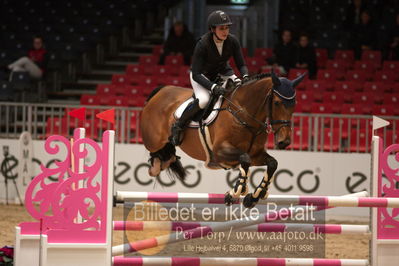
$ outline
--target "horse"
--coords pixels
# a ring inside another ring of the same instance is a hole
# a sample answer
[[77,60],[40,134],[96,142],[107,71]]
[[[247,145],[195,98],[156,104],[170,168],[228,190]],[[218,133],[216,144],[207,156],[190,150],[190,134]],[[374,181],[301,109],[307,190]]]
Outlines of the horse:
[[[194,128],[185,128],[183,140],[180,146],[181,150],[194,159],[206,162],[207,166],[212,169],[231,168],[240,170],[235,186],[225,194],[225,204],[229,205],[235,202],[240,196],[244,196],[243,205],[247,208],[253,208],[260,199],[267,199],[269,187],[273,180],[273,176],[278,166],[277,160],[268,153],[265,149],[269,134],[274,134],[274,142],[277,149],[284,149],[290,144],[291,136],[291,121],[296,102],[295,94],[295,88],[304,78],[304,74],[291,81],[286,78],[278,77],[272,72],[259,74],[252,77],[246,82],[240,86],[235,86],[233,81],[229,80],[226,85],[227,92],[223,100],[218,116],[214,122],[206,127],[206,137],[201,136],[200,131]],[[175,110],[185,101],[193,95],[191,89],[168,85],[155,89],[149,96],[141,114],[140,127],[144,146],[150,153],[150,165],[149,174],[154,177],[158,176],[162,170],[166,169],[178,178],[185,179],[186,173],[176,153],[175,147],[169,142],[170,130],[175,120],[174,115]],[[248,184],[249,168],[252,166],[267,166],[262,181],[255,189],[253,193],[249,193]],[[209,145],[203,145],[205,140]]]

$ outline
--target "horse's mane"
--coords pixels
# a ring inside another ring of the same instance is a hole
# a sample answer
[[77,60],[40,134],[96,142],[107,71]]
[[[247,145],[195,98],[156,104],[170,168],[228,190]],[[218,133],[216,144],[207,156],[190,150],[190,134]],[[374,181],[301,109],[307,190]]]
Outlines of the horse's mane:
[[243,87],[243,85],[247,85],[254,82],[262,79],[267,77],[271,77],[271,74],[269,73],[259,73],[261,74],[256,74],[249,77],[249,79],[245,81],[242,85]]
[[147,102],[164,87],[166,86],[161,85],[163,86],[160,86],[156,87],[153,91],[152,90],[150,94],[147,98],[146,101]]

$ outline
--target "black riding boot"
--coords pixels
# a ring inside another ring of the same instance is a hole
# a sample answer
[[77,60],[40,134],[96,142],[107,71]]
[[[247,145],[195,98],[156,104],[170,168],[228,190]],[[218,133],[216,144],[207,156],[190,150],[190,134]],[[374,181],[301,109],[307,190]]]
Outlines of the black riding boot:
[[179,120],[174,123],[171,130],[171,134],[170,138],[169,138],[172,145],[177,146],[181,144],[182,140],[181,134],[193,117],[200,109],[198,100],[197,99],[185,109]]

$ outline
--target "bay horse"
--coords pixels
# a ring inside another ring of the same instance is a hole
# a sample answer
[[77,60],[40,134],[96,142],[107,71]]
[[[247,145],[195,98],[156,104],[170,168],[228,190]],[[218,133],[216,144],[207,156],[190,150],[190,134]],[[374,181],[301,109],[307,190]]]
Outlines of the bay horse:
[[[225,194],[225,202],[228,206],[237,200],[241,195],[245,195],[243,205],[248,208],[254,207],[259,200],[268,198],[268,190],[278,165],[277,160],[267,153],[265,149],[269,133],[273,133],[275,145],[278,149],[284,149],[290,144],[291,134],[291,120],[295,105],[295,87],[303,80],[304,74],[291,81],[285,78],[277,77],[273,72],[269,74],[259,74],[235,89],[233,81],[229,80],[226,85],[228,92],[225,97],[216,120],[206,128],[208,133],[206,138],[209,143],[211,158],[198,129],[186,127],[180,148],[191,157],[198,160],[207,162],[207,167],[215,169],[239,168],[240,172],[234,187]],[[187,175],[176,153],[175,147],[169,142],[170,130],[175,120],[174,113],[177,108],[193,94],[191,89],[174,86],[164,86],[154,90],[149,97],[141,115],[140,124],[143,142],[150,155],[151,166],[148,173],[152,176],[158,176],[162,170],[167,169],[178,178],[182,179]],[[268,166],[262,180],[253,193],[248,193],[248,179],[250,166]]]

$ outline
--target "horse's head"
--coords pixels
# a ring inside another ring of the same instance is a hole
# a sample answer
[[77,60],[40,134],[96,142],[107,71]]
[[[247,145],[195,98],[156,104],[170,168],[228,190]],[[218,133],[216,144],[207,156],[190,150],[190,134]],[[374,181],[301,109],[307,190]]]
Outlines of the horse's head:
[[278,149],[284,149],[290,144],[291,136],[291,120],[294,109],[296,102],[296,94],[295,87],[302,81],[306,74],[304,74],[295,79],[291,81],[286,78],[279,78],[272,71],[271,77],[273,85],[271,92],[269,95],[269,121],[272,127],[274,134],[275,144]]

